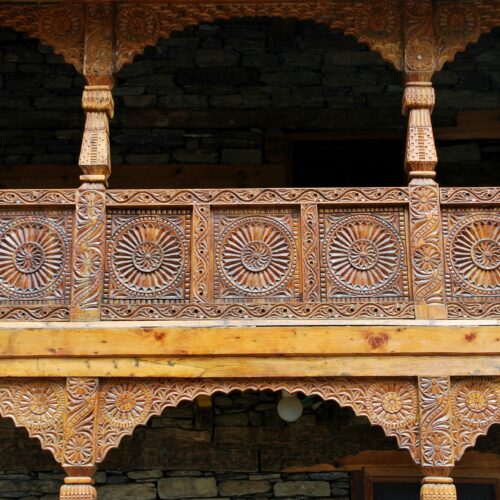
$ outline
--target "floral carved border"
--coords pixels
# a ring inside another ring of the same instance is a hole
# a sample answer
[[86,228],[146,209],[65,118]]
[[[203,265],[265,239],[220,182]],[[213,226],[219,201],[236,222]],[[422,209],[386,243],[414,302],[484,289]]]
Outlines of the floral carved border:
[[400,447],[408,450],[415,461],[419,462],[418,429],[418,399],[416,382],[411,379],[302,378],[303,379],[155,379],[151,380],[123,379],[108,379],[102,383],[100,388],[96,462],[101,462],[109,450],[118,446],[122,438],[131,434],[136,426],[145,424],[152,415],[160,415],[165,408],[177,406],[180,402],[192,400],[201,395],[211,395],[217,392],[227,393],[233,390],[286,390],[293,393],[299,391],[307,395],[316,395],[326,400],[335,400],[342,406],[351,407],[356,414],[368,417],[373,425],[380,425],[388,436],[395,436]]

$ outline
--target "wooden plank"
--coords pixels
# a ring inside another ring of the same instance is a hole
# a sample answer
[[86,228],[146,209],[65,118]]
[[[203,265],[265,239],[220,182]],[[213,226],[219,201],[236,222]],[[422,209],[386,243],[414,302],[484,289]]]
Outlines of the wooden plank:
[[422,356],[418,357],[406,356],[366,356],[314,357],[216,357],[210,356],[194,357],[120,358],[56,358],[0,359],[0,372],[3,377],[66,377],[70,376],[91,377],[158,377],[208,378],[242,377],[246,378],[259,377],[287,377],[354,376],[358,377],[387,376],[498,376],[500,372],[500,356]]
[[500,327],[496,323],[460,325],[455,322],[447,321],[440,325],[365,325],[299,326],[231,327],[170,326],[168,322],[149,323],[124,322],[78,323],[56,324],[3,323],[0,327],[0,358],[33,357],[128,357],[201,356],[205,355],[220,356],[264,356],[281,355],[290,356],[369,355],[373,354],[384,355],[498,355],[500,351]]

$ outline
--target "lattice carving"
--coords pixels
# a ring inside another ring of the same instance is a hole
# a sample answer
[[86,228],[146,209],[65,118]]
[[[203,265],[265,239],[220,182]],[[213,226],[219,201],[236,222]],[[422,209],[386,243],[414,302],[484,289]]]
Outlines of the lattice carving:
[[104,272],[105,218],[105,194],[103,186],[98,184],[84,184],[77,194],[75,240],[73,256],[72,299],[71,298],[72,319],[99,319],[99,308],[102,301]]
[[419,377],[419,384],[420,438],[422,465],[429,467],[449,467],[454,465],[454,447],[450,391],[451,385],[450,379],[445,377]]
[[445,301],[444,272],[443,268],[444,256],[442,239],[441,218],[439,199],[439,190],[433,181],[415,179],[410,185],[410,247],[413,277],[413,292],[417,310],[417,317],[428,318],[445,318]]
[[368,213],[339,211],[326,209],[321,211],[321,224],[322,258],[325,277],[324,283],[326,299],[329,300],[340,297],[365,297],[384,296],[401,298],[408,295],[405,269],[404,232],[403,211],[384,211]]
[[165,211],[156,215],[142,213],[113,212],[108,219],[108,236],[106,298],[110,301],[134,299],[155,300],[183,300],[187,298],[189,282],[187,278],[189,255],[190,221],[186,211]]
[[107,206],[144,206],[161,204],[178,205],[187,205],[196,203],[205,204],[230,205],[251,204],[273,205],[278,204],[289,205],[293,203],[314,203],[347,204],[353,203],[368,204],[400,205],[409,202],[408,188],[388,187],[384,188],[350,188],[328,189],[257,189],[185,190],[107,190]]
[[271,209],[267,211],[247,211],[243,213],[236,211],[214,211],[214,244],[216,272],[214,278],[214,299],[228,299],[249,300],[265,297],[271,300],[297,298],[299,293],[298,286],[297,252],[298,226],[296,210],[287,210],[279,211]]
[[349,406],[359,415],[367,416],[373,424],[382,426],[387,435],[396,437],[401,448],[409,450],[414,460],[419,461],[417,394],[416,384],[410,380],[398,379],[308,379],[275,379],[200,379],[186,380],[180,379],[160,380],[110,379],[103,383],[100,389],[100,406],[102,410],[99,418],[97,462],[101,462],[110,449],[117,446],[123,437],[131,434],[136,426],[145,424],[151,416],[160,414],[166,407],[175,406],[185,400],[192,400],[201,395],[211,395],[217,392],[229,392],[233,390],[258,390],[263,389],[297,391],[337,401],[341,406]]
[[474,378],[454,379],[451,394],[451,403],[453,407],[455,459],[459,460],[467,448],[474,446],[478,436],[485,435],[493,424],[500,423],[500,378],[487,379],[478,377]]
[[380,53],[384,59],[391,63],[399,70],[402,65],[402,28],[400,8],[398,0],[389,0],[385,2],[383,12],[376,0],[360,0],[349,2],[337,0],[329,3],[315,2],[257,3],[237,2],[218,4],[164,4],[150,3],[144,4],[120,3],[117,7],[116,29],[117,53],[115,64],[116,73],[125,64],[132,62],[135,55],[142,53],[146,46],[155,44],[160,37],[169,37],[173,31],[181,31],[188,26],[239,17],[268,17],[291,18],[312,20],[342,30],[348,35],[353,35],[362,43],[367,43],[371,49]]
[[59,463],[62,459],[62,449],[65,407],[64,382],[60,380],[30,379],[19,380],[15,379],[1,379],[0,384],[0,415],[4,417],[10,417],[16,425],[26,428],[30,436],[36,438],[40,441],[42,448],[50,451]]

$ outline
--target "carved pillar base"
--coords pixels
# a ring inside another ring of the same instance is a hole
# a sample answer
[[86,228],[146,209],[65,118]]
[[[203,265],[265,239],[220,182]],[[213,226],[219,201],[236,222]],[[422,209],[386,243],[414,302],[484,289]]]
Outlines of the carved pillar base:
[[93,481],[91,478],[73,477],[67,477],[65,480],[65,484],[61,487],[60,494],[60,500],[97,500],[97,492],[93,485]]
[[421,489],[420,500],[457,500],[456,489],[452,478],[442,477],[436,477],[428,476],[423,479]]

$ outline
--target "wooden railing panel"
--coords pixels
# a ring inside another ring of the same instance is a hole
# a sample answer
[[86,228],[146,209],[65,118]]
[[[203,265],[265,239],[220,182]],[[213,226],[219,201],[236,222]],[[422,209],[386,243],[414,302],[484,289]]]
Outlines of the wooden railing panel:
[[[419,199],[421,188],[174,190],[102,191],[105,234],[102,260],[96,261],[84,235],[97,229],[95,202],[76,211],[79,190],[0,191],[0,320],[42,320],[219,319],[272,320],[358,318],[415,319],[415,310],[438,297],[448,318],[499,318],[500,289],[500,188],[444,188],[432,198],[433,212],[425,212],[429,201]],[[85,300],[92,302],[90,309],[78,302],[77,273],[85,275],[81,285],[98,292]],[[414,220],[416,214],[422,217],[422,228],[432,225],[436,245],[429,243]],[[444,252],[430,255],[422,250],[441,244]],[[89,217],[85,229],[79,221],[83,213]],[[432,288],[419,279],[432,277]],[[441,273],[428,273],[429,267],[445,270]],[[83,314],[70,316],[70,311],[79,311]]]

